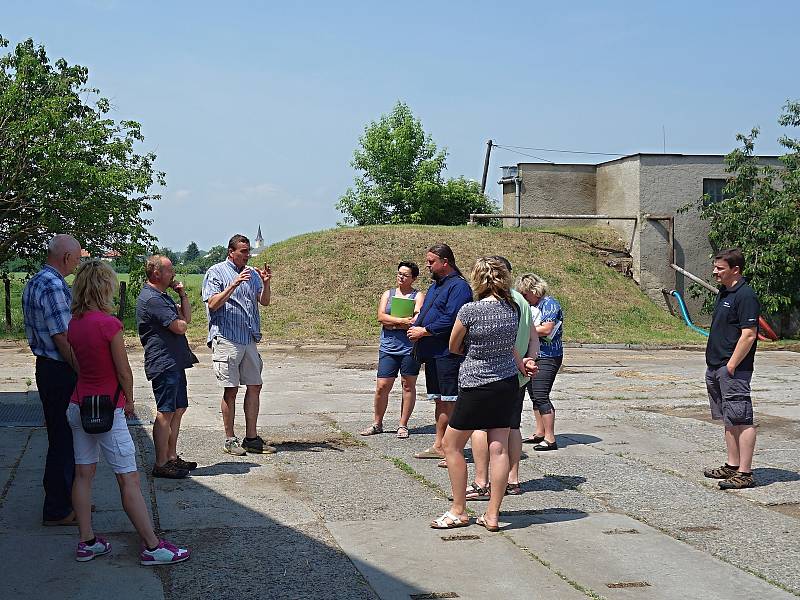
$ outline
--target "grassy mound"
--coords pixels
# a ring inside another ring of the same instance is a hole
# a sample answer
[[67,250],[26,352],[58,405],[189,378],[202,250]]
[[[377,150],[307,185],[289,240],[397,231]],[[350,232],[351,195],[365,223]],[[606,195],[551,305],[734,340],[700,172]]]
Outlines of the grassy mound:
[[[378,342],[379,327],[375,318],[379,296],[395,283],[396,265],[401,260],[413,260],[422,268],[416,287],[426,290],[431,280],[424,266],[425,249],[436,242],[447,242],[453,249],[461,270],[467,275],[476,256],[502,254],[512,262],[515,275],[531,270],[548,280],[552,293],[561,303],[565,312],[564,339],[570,342],[660,344],[703,344],[706,339],[688,329],[682,322],[654,305],[632,281],[605,265],[597,249],[622,249],[622,244],[611,228],[574,228],[553,230],[509,229],[477,227],[377,226],[334,229],[297,236],[272,245],[250,263],[269,262],[274,272],[272,306],[262,309],[262,324],[265,340]],[[178,275],[185,283],[194,311],[188,334],[191,340],[198,343],[207,336],[206,312],[200,296],[203,275]],[[20,301],[23,275],[17,274],[12,282],[13,328],[6,336],[24,338]],[[126,334],[136,336],[134,318],[125,318]]]
[[273,304],[262,314],[266,339],[376,341],[380,330],[375,318],[379,296],[395,283],[396,264],[401,260],[412,260],[422,267],[416,286],[425,290],[431,282],[423,263],[426,248],[436,242],[447,242],[453,249],[460,268],[467,274],[476,256],[503,254],[512,262],[515,275],[531,270],[544,277],[550,284],[552,293],[562,304],[565,313],[564,334],[566,341],[608,343],[704,343],[705,338],[691,331],[680,321],[654,305],[630,279],[607,267],[597,253],[598,248],[623,249],[615,231],[608,228],[575,228],[552,230],[521,230],[495,228],[412,226],[375,226],[369,227],[336,229],[297,236],[270,246],[256,262],[269,262],[274,271]]

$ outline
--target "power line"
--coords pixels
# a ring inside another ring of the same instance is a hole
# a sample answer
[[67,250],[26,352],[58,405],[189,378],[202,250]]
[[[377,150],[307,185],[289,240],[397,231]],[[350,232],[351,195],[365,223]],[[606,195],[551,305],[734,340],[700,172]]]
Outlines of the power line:
[[519,149],[539,151],[562,153],[595,155],[610,156],[623,156],[627,153],[612,153],[602,152],[582,151],[572,150],[556,149],[533,147],[510,145],[505,145],[501,146],[497,144],[492,144],[495,146],[501,147],[508,150],[515,149]]
[[512,147],[507,147],[496,144],[492,144],[492,146],[512,152],[518,154],[529,157],[551,164],[556,164],[556,163],[547,159],[537,156],[530,154],[525,153],[511,148]]

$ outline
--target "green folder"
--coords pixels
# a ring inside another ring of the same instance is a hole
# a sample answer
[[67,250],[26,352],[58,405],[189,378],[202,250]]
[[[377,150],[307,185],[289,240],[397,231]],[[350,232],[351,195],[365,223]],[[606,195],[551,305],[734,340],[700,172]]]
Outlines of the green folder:
[[403,318],[411,317],[414,314],[415,300],[413,299],[397,297],[396,296],[391,298],[391,306],[390,315],[394,317]]

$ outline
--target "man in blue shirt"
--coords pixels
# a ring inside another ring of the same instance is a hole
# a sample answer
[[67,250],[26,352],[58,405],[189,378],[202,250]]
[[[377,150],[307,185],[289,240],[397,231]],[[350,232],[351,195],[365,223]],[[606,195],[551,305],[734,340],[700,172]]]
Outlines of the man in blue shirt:
[[78,241],[70,235],[58,234],[49,241],[46,264],[24,287],[22,299],[25,329],[31,350],[36,357],[35,379],[43,409],[48,436],[48,446],[43,483],[45,493],[43,516],[43,525],[78,525],[72,506],[71,493],[75,470],[72,432],[66,417],[67,408],[77,380],[77,362],[67,338],[68,325],[71,318],[71,292],[64,278],[72,273],[80,261],[81,247]]
[[[136,314],[138,331],[144,350],[144,368],[147,379],[151,381],[157,406],[157,413],[153,428],[153,436],[156,453],[152,476],[177,479],[185,477],[198,466],[196,462],[183,460],[177,453],[177,444],[181,419],[188,405],[187,383],[185,369],[199,361],[190,349],[185,334],[191,318],[191,306],[182,282],[176,281],[174,267],[169,258],[156,254],[146,260],[146,281],[137,300]],[[171,288],[179,295],[179,307],[167,292]]]
[[[212,349],[212,358],[215,376],[224,390],[221,408],[226,439],[223,448],[225,452],[239,456],[248,453],[275,453],[275,448],[266,444],[256,431],[262,385],[261,372],[264,365],[256,345],[261,338],[259,305],[266,306],[270,304],[272,274],[268,265],[264,264],[264,270],[247,266],[250,255],[250,241],[245,235],[236,234],[230,240],[228,246],[228,258],[208,269],[203,282],[202,297],[207,306],[209,327],[208,344]],[[234,432],[235,401],[240,384],[246,386],[244,405],[246,435],[241,445]]]
[[442,440],[458,396],[458,373],[463,357],[449,353],[449,340],[458,312],[462,306],[473,299],[472,290],[457,267],[453,252],[447,244],[440,243],[429,247],[426,256],[426,265],[434,281],[427,293],[423,304],[413,326],[408,331],[408,338],[415,343],[415,354],[421,362],[425,363],[426,386],[429,400],[435,401],[436,434],[433,446],[415,454],[416,458],[444,459]]
[[740,489],[755,486],[751,466],[756,440],[756,429],[753,422],[753,409],[750,394],[750,383],[754,366],[760,311],[760,303],[754,291],[742,276],[745,262],[742,252],[738,249],[722,250],[715,256],[713,264],[713,276],[721,286],[714,310],[706,351],[706,382],[712,418],[723,421],[725,431],[724,436],[727,449],[727,461],[722,467],[704,470],[704,476],[720,480],[719,485],[720,489]]

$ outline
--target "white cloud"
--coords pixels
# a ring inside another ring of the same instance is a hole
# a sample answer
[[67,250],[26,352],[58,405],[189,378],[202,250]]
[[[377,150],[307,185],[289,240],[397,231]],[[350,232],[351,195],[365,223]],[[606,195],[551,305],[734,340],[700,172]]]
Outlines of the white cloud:
[[246,196],[256,198],[267,198],[275,195],[280,191],[279,187],[273,184],[265,182],[250,186],[245,186],[242,191]]

